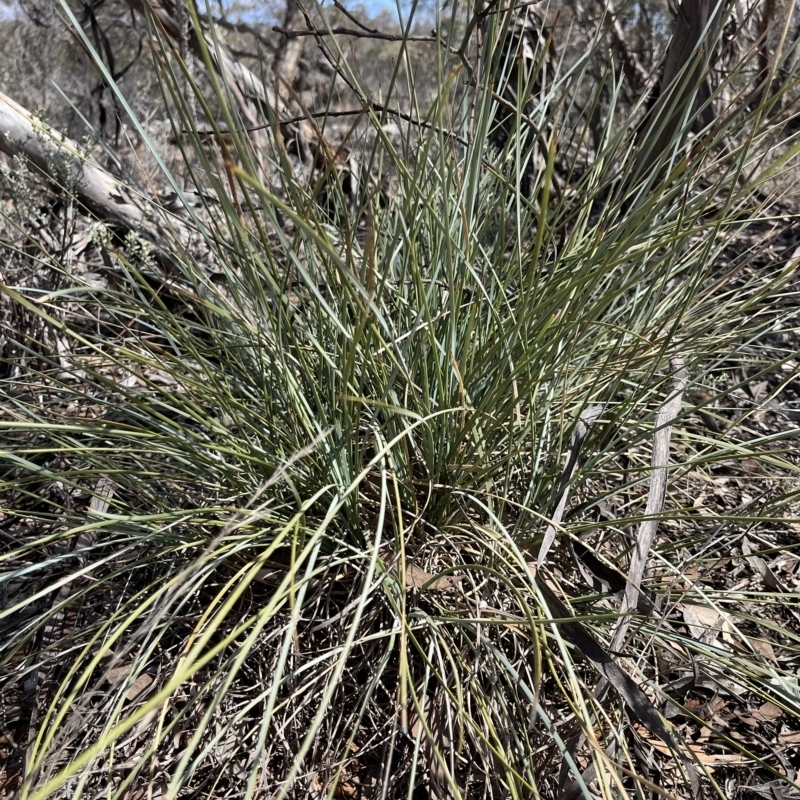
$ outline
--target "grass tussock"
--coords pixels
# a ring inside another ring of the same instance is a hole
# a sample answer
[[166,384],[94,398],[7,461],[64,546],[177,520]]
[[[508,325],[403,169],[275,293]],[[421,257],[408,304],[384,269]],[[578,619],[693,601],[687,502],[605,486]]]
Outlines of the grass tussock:
[[[2,500],[2,670],[6,703],[20,711],[5,736],[19,796],[433,798],[724,796],[730,786],[794,786],[799,699],[795,424],[797,261],[782,238],[797,145],[783,116],[744,106],[706,138],[680,130],[646,175],[640,175],[635,127],[647,111],[619,114],[613,85],[603,137],[587,159],[588,118],[570,103],[593,94],[586,59],[564,64],[543,84],[544,51],[526,76],[499,49],[506,20],[500,14],[489,22],[485,62],[514,75],[521,113],[504,117],[505,135],[495,136],[500,104],[490,82],[441,49],[439,93],[408,122],[391,127],[370,105],[347,135],[363,166],[359,175],[340,171],[332,144],[306,173],[290,158],[269,109],[254,106],[265,125],[253,136],[222,75],[187,103],[192,74],[153,23],[153,50],[195,201],[177,175],[168,175],[193,242],[164,227],[162,238],[121,237],[101,223],[80,221],[80,204],[66,192],[45,227],[8,210],[5,220]],[[194,133],[196,106],[228,125],[220,158]],[[395,80],[414,98],[414,71],[401,48]],[[338,67],[358,91],[359,77],[340,49]],[[767,151],[782,126],[781,148]]]

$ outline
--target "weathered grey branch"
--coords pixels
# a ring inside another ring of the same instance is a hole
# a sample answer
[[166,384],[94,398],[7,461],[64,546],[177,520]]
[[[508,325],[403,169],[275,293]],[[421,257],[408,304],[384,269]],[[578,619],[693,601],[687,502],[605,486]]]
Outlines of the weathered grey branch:
[[682,408],[683,396],[688,380],[688,374],[682,358],[676,355],[670,362],[672,373],[672,391],[657,415],[652,456],[652,467],[647,505],[645,513],[646,517],[639,526],[636,546],[632,554],[627,583],[618,622],[611,641],[611,651],[620,649],[628,628],[630,619],[629,615],[638,605],[641,584],[649,555],[658,529],[658,516],[663,510],[666,497],[670,442],[672,427]]
[[541,569],[545,562],[548,552],[554,541],[557,531],[561,524],[568,497],[569,483],[578,467],[578,458],[586,438],[592,426],[604,409],[600,406],[593,406],[584,409],[574,427],[570,442],[567,460],[562,474],[558,492],[558,499],[542,541],[537,559],[537,569]]
[[86,208],[101,219],[116,222],[126,229],[139,232],[156,242],[163,240],[163,231],[166,227],[185,244],[191,240],[191,231],[184,221],[168,213],[157,204],[143,196],[137,195],[82,152],[78,144],[50,127],[6,95],[0,92],[0,150],[8,155],[24,157],[58,187],[65,188],[64,183],[69,182],[71,189]]

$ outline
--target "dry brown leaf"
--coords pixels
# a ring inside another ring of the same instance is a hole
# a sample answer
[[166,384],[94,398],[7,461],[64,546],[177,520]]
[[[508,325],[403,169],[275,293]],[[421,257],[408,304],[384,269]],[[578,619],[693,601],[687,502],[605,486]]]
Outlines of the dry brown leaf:
[[[132,702],[140,698],[153,682],[153,677],[146,673],[140,673],[126,692],[125,699]],[[105,679],[112,687],[116,687],[126,679],[131,673],[132,664],[127,664],[109,669],[105,674]]]
[[769,641],[762,639],[750,639],[750,641],[756,651],[763,655],[768,660],[777,665],[777,659],[773,647]]
[[745,458],[741,460],[740,464],[744,472],[752,474],[759,474],[763,472],[762,468],[760,463],[754,459],[749,458]]
[[279,586],[284,579],[289,568],[279,567],[281,568],[271,567],[267,567],[259,570],[256,574],[254,578],[255,581],[272,586]]
[[725,708],[726,704],[723,698],[718,696],[710,701],[707,705],[709,715],[713,717],[714,715],[718,714]]
[[105,678],[112,687],[127,677],[131,670],[130,664],[111,669],[106,672]]
[[451,574],[447,574],[439,577],[409,563],[406,567],[405,576],[406,585],[408,589],[412,589],[428,591],[443,591],[455,588],[460,584],[462,578]]
[[769,391],[769,381],[763,380],[758,382],[752,383],[749,386],[750,393],[755,401],[759,402],[765,398]]
[[794,732],[792,733],[780,734],[778,737],[778,743],[782,745],[800,745],[800,732]]
[[[699,578],[700,574],[699,569],[696,565],[692,564],[683,569],[682,573],[682,577],[689,582],[692,583],[696,582]],[[665,582],[672,582],[673,578],[671,575],[665,575],[664,578]]]
[[754,761],[736,753],[720,753],[716,754],[712,753],[697,753],[698,760],[707,767],[711,768],[723,766],[731,766],[741,767],[756,763]]
[[742,541],[742,552],[745,556],[748,563],[754,571],[759,574],[765,586],[772,591],[786,592],[786,589],[763,558],[753,554],[755,549],[750,541],[745,536]]
[[776,705],[770,702],[766,702],[757,709],[752,712],[752,716],[757,720],[764,722],[773,722],[780,718],[783,714],[782,709]]
[[126,699],[132,702],[140,698],[153,682],[153,677],[145,673],[141,673],[135,680],[126,695]]
[[[691,760],[696,759],[707,768],[711,769],[722,766],[745,766],[753,762],[740,754],[734,753],[707,753],[700,744],[693,743],[688,746],[684,745],[682,749],[684,755]],[[659,753],[666,756],[673,756],[672,752],[666,744],[652,736],[641,726],[636,725],[637,732]]]
[[687,605],[683,608],[683,617],[688,626],[692,637],[698,640],[709,644],[716,639],[717,633],[722,626],[723,621],[720,615],[715,609],[703,606]]
[[136,725],[132,733],[132,737],[134,740],[142,736],[152,725],[158,718],[160,712],[160,708],[155,708],[146,714]]

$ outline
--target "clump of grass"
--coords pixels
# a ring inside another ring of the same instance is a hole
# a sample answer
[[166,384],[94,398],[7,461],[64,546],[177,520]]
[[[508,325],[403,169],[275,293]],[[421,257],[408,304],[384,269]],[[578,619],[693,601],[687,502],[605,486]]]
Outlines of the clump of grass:
[[[58,351],[17,334],[25,368],[5,382],[4,522],[12,532],[2,556],[12,599],[1,613],[10,624],[1,652],[6,685],[29,683],[35,704],[21,797],[123,795],[143,787],[163,795],[416,797],[420,785],[435,797],[584,796],[651,791],[655,782],[681,794],[698,778],[721,792],[711,761],[690,740],[713,731],[715,748],[771,778],[782,775],[780,762],[681,705],[669,677],[690,672],[741,696],[774,704],[790,720],[800,716],[795,676],[754,646],[752,605],[777,602],[776,590],[750,595],[688,576],[690,566],[730,557],[730,542],[768,522],[781,530],[791,491],[703,520],[679,494],[653,512],[649,453],[656,434],[671,431],[670,487],[725,460],[751,459],[786,480],[797,470],[781,443],[792,431],[754,437],[741,420],[704,430],[695,420],[731,397],[739,382],[728,376],[792,315],[794,263],[722,266],[726,251],[777,202],[758,189],[787,175],[796,145],[769,163],[757,144],[780,123],[757,114],[730,117],[727,152],[710,141],[691,161],[662,159],[642,183],[611,190],[635,159],[630,128],[611,105],[606,135],[592,161],[557,173],[560,133],[585,121],[561,110],[588,79],[581,63],[565,68],[545,91],[532,79],[524,87],[544,135],[522,136],[523,119],[500,151],[485,144],[498,106],[485,77],[465,90],[454,64],[440,52],[441,91],[424,112],[430,126],[408,126],[393,140],[370,107],[352,138],[368,162],[389,164],[396,191],[382,198],[367,173],[350,196],[334,169],[308,178],[297,172],[267,125],[268,150],[255,152],[223,80],[197,102],[225,117],[233,143],[222,175],[195,135],[186,158],[203,168],[190,174],[207,206],[188,215],[201,243],[193,249],[169,236],[147,248],[97,241],[115,277],[100,287],[79,283],[39,245],[42,260],[66,281],[59,293],[4,287],[12,301],[67,343]],[[642,520],[655,513],[661,523],[645,585],[657,613],[635,611],[628,636],[609,651],[619,612],[607,577],[605,596],[586,583],[584,551],[624,572]],[[192,131],[180,59],[155,26],[151,33],[176,131]],[[700,636],[675,613],[677,603],[713,610],[727,638]],[[663,417],[679,369],[685,377],[675,416]],[[797,634],[773,627],[774,647],[796,649]],[[536,566],[548,523],[558,538]],[[413,97],[414,71],[402,64],[397,69]],[[681,709],[680,724],[664,724],[667,705]],[[358,88],[358,74],[339,51],[346,76]],[[521,194],[521,170],[531,170],[530,195]],[[645,745],[653,755],[649,773],[640,762]],[[760,370],[787,358],[776,352]]]

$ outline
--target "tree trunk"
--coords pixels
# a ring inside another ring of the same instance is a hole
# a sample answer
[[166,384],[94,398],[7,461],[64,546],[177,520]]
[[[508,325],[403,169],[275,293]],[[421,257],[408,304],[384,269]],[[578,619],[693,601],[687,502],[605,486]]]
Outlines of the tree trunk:
[[711,102],[712,89],[707,75],[708,65],[719,34],[724,13],[725,0],[682,0],[676,17],[674,31],[667,52],[656,101],[645,122],[638,144],[639,153],[634,171],[635,180],[644,177],[674,142],[676,133],[682,127],[687,131],[694,125],[705,127],[713,122],[714,112]]
[[649,81],[647,71],[634,51],[630,49],[626,40],[625,32],[619,20],[617,13],[610,0],[605,0],[602,19],[602,24],[606,25],[611,33],[613,44],[619,56],[627,78],[632,85],[631,87],[634,93],[641,94],[646,91]]
[[[304,36],[291,37],[284,35],[281,39],[273,63],[273,70],[281,77],[285,84],[291,85],[294,81],[296,76],[300,59],[303,53],[306,40]],[[282,28],[287,31],[302,30],[307,29],[305,16],[297,0],[286,0],[286,11]]]
[[[245,97],[267,104],[278,112],[281,103],[273,91],[263,83],[259,77],[238,61],[219,36],[215,40],[207,29],[207,25],[203,25],[202,34],[203,42],[217,71],[233,81]],[[180,47],[182,32],[180,1],[176,3],[171,0],[126,0],[127,5],[145,17],[147,9],[153,14],[170,38]],[[189,26],[188,45],[195,55],[202,58],[202,48],[199,39],[190,22]],[[183,14],[188,14],[187,10],[183,8]]]

